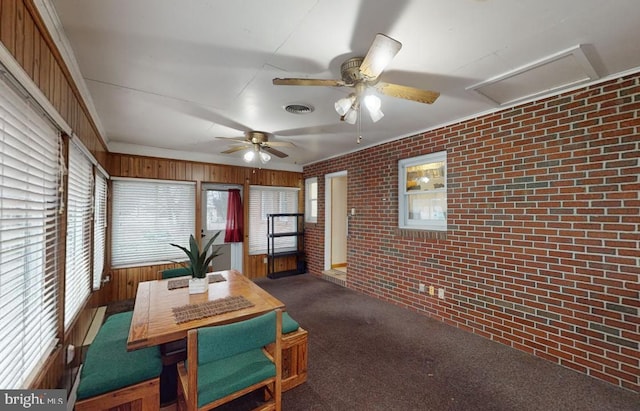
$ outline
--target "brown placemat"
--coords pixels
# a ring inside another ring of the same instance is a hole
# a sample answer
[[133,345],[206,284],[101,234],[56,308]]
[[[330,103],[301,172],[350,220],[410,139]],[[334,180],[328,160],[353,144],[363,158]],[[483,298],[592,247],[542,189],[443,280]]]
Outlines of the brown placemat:
[[202,303],[182,306],[172,308],[175,320],[178,324],[194,320],[221,314],[254,306],[255,305],[242,296],[230,296]]
[[[179,278],[175,279],[168,280],[167,285],[168,290],[172,290],[175,289],[188,287],[190,278]],[[214,283],[223,281],[227,281],[222,274],[213,274],[207,276],[208,280],[208,283]]]

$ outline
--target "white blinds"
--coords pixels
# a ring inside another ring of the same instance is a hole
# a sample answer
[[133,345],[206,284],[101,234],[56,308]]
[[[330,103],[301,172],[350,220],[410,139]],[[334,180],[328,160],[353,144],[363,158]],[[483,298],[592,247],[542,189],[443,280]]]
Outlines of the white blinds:
[[64,318],[65,330],[72,321],[91,292],[91,236],[93,204],[92,190],[93,186],[93,166],[90,160],[77,145],[78,144],[74,138],[69,146],[68,186],[67,191],[67,230],[65,284],[65,314]]
[[187,247],[190,235],[195,231],[195,183],[172,181],[112,178],[112,228],[111,232],[112,244],[112,266],[140,265],[168,261],[184,260],[186,256],[183,251],[169,244],[174,243]]
[[[278,213],[298,213],[298,188],[286,187],[250,186],[249,205],[249,254],[265,254],[267,251],[267,215]],[[275,250],[279,251],[287,249],[295,249],[297,245],[296,241],[296,237],[284,237],[276,239]],[[286,219],[279,218],[278,222],[280,225],[277,232],[293,232],[297,230],[297,222],[296,218]]]
[[96,290],[100,288],[105,259],[105,248],[107,221],[107,179],[101,172],[97,171],[95,177],[94,210],[94,243],[93,266],[93,289]]
[[57,247],[59,159],[59,134],[48,122],[41,118],[16,94],[0,81],[0,387],[6,389],[23,388],[28,385],[29,376],[49,353],[56,343],[57,280]]

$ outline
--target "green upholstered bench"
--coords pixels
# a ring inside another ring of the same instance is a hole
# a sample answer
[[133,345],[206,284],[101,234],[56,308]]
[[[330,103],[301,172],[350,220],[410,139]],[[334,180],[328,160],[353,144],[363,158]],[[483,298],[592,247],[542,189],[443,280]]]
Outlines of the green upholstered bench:
[[127,340],[133,312],[126,312],[110,316],[100,328],[94,340],[88,348],[85,360],[80,373],[80,380],[77,391],[76,411],[87,410],[107,410],[128,403],[141,402],[141,410],[158,410],[160,406],[159,377],[162,370],[162,365],[159,348],[151,347],[127,352]]
[[[283,312],[282,320],[282,391],[284,392],[301,384],[307,380],[307,370],[308,358],[307,354],[308,338],[308,332],[299,326],[299,325],[287,312]],[[274,346],[269,346],[268,350],[272,355]]]
[[168,269],[160,271],[161,277],[162,279],[166,279],[179,277],[186,276],[191,276],[191,273],[190,268],[184,267],[178,267],[176,268]]

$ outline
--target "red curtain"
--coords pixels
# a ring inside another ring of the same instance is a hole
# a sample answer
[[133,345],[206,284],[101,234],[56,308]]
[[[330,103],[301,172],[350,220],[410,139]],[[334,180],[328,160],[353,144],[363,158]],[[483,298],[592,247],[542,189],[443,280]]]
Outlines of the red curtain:
[[240,193],[240,189],[229,189],[227,213],[227,218],[224,242],[243,242],[243,210]]

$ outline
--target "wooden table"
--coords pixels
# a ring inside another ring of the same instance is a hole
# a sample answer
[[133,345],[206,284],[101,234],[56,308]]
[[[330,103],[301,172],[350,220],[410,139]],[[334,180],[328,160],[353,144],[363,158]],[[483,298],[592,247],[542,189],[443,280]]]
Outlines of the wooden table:
[[[230,323],[253,317],[278,308],[284,308],[284,304],[261,288],[236,270],[214,272],[221,275],[227,280],[209,284],[207,293],[189,294],[188,288],[168,289],[168,280],[156,280],[139,283],[133,311],[133,316],[126,347],[130,350],[158,345],[181,339],[186,337],[188,330],[208,326]],[[175,319],[171,308],[200,303],[230,296],[242,296],[255,305],[251,307],[178,324]]]

